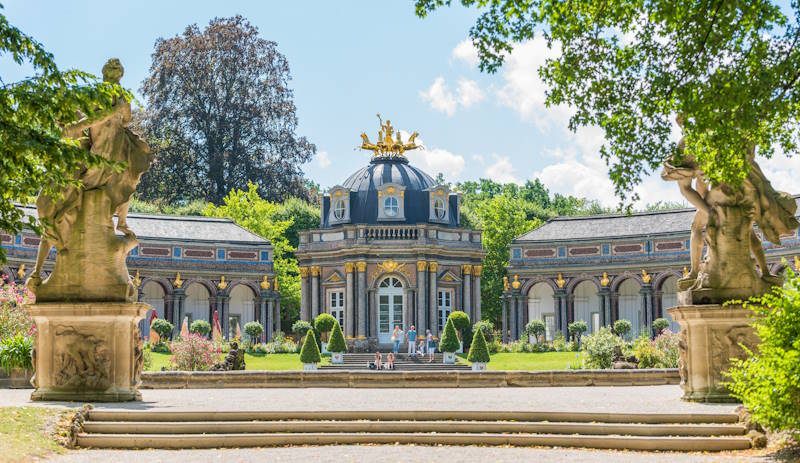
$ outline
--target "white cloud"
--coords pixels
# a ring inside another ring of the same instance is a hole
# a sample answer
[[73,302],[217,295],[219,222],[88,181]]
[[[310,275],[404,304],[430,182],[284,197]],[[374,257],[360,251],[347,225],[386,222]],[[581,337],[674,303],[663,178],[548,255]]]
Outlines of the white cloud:
[[795,155],[790,158],[781,152],[777,152],[771,159],[757,158],[759,165],[767,178],[776,190],[783,191],[793,194],[800,194],[800,163],[800,156]]
[[465,63],[473,68],[477,66],[479,60],[477,50],[470,39],[463,39],[452,51],[452,57],[457,60]]
[[432,109],[445,113],[449,116],[453,115],[459,107],[464,108],[468,108],[484,99],[483,92],[475,81],[466,79],[460,79],[457,85],[455,95],[451,90],[444,77],[438,76],[427,90],[419,92],[420,96],[423,101],[428,102]]
[[486,175],[491,179],[497,182],[504,183],[520,183],[519,179],[515,176],[515,170],[508,156],[502,156],[492,153],[492,164],[486,171]]
[[[413,165],[434,176],[443,173],[446,180],[452,182],[461,180],[461,175],[464,170],[466,163],[464,156],[453,153],[445,149],[439,148],[427,148],[422,138],[416,137],[415,143],[423,148],[405,152],[405,155]],[[404,130],[400,130],[401,138],[403,141],[407,141],[410,133]]]
[[324,168],[325,168],[329,167],[332,163],[329,156],[328,152],[324,151],[319,151],[317,154],[317,159],[319,167]]

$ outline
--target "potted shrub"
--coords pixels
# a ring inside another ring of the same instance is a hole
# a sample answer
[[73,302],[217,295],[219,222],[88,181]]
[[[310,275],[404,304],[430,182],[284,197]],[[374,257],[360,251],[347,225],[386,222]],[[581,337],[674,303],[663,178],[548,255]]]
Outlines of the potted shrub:
[[525,327],[525,332],[529,337],[533,337],[535,341],[535,344],[538,344],[541,336],[545,335],[546,328],[544,323],[542,320],[534,319],[529,322]]
[[616,334],[623,339],[625,339],[627,334],[632,330],[632,325],[630,321],[622,319],[615,321],[613,326],[613,330],[615,334]]
[[248,335],[250,348],[252,351],[253,345],[257,343],[258,338],[262,335],[263,331],[263,326],[257,321],[252,321],[245,324],[244,329],[246,334]]
[[32,360],[33,338],[19,333],[14,336],[4,338],[0,343],[0,365],[10,377],[10,388],[31,388],[30,380],[31,380],[33,368]]
[[471,363],[473,371],[486,371],[486,364],[491,360],[485,338],[481,330],[476,330],[473,337],[468,357],[468,359]]
[[665,318],[658,318],[653,321],[653,331],[655,336],[659,336],[665,330],[670,326],[670,322]]
[[443,360],[445,364],[455,364],[455,354],[460,345],[457,333],[452,319],[448,318],[443,335],[440,342],[439,347],[440,350],[443,354]]
[[167,320],[158,318],[158,319],[153,320],[150,329],[156,332],[159,336],[162,342],[163,342],[170,338],[172,334],[174,329],[174,325]]
[[453,321],[454,326],[459,336],[459,347],[456,353],[463,353],[463,344],[464,346],[463,338],[465,333],[471,326],[471,322],[468,314],[462,311],[454,311],[449,315],[448,319]]
[[193,321],[190,326],[189,330],[191,333],[198,334],[203,337],[207,337],[211,330],[211,326],[209,322],[201,319]]
[[300,359],[303,365],[303,370],[313,371],[317,370],[317,365],[321,360],[320,351],[319,351],[313,330],[309,330],[305,338],[300,354]]
[[588,327],[585,321],[581,320],[578,320],[568,325],[568,330],[571,336],[578,346],[579,349],[582,335],[587,331]]
[[327,348],[331,353],[331,364],[343,364],[343,354],[347,349],[344,337],[338,321],[335,321]]
[[333,316],[327,313],[324,313],[317,316],[314,322],[314,326],[321,336],[320,340],[324,340],[321,344],[322,353],[324,354],[329,353],[327,346],[327,334],[332,330],[334,325],[337,321]]

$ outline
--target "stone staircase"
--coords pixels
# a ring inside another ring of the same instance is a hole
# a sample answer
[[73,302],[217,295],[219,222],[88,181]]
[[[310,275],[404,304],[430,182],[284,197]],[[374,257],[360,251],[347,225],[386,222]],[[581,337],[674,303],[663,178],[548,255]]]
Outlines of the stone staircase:
[[190,448],[258,447],[296,445],[385,444],[540,446],[576,447],[649,451],[719,451],[742,450],[751,448],[751,441],[745,434],[745,428],[734,413],[595,413],[495,411],[279,411],[254,411],[90,410],[76,443],[82,447],[130,449],[139,448],[181,449]]
[[[433,362],[429,362],[427,356],[423,357],[414,355],[409,356],[405,353],[401,353],[396,356],[394,364],[396,371],[442,371],[465,370],[471,370],[471,366],[465,363],[447,364],[443,364],[443,355],[440,353],[435,353]],[[320,369],[333,370],[369,370],[368,364],[374,361],[374,353],[344,353],[342,364],[323,365],[319,367]],[[385,364],[388,352],[382,353],[384,365]]]

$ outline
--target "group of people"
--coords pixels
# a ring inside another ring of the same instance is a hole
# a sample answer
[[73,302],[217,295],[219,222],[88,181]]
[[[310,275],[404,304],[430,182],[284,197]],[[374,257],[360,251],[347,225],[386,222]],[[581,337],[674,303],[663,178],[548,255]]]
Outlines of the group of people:
[[397,325],[395,325],[391,338],[393,345],[393,352],[387,354],[386,362],[383,362],[383,354],[376,352],[374,362],[369,364],[370,369],[383,369],[394,370],[394,361],[399,351],[401,342],[407,342],[407,356],[415,355],[424,358],[427,353],[429,361],[433,363],[436,345],[430,330],[426,330],[425,336],[419,335],[418,334],[413,324],[406,333]]

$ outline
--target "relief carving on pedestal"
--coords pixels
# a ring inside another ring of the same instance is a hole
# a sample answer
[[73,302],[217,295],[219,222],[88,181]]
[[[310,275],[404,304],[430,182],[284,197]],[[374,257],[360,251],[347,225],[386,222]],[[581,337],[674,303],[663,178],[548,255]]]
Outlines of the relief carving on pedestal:
[[108,341],[94,335],[81,333],[73,327],[59,327],[55,332],[59,345],[64,346],[56,351],[60,353],[54,360],[54,386],[62,388],[74,388],[102,390],[107,389],[111,384],[110,371],[111,353],[108,347]]
[[754,351],[760,342],[759,338],[751,326],[736,326],[725,329],[710,330],[710,344],[712,355],[710,368],[709,370],[714,372],[714,380],[718,383],[726,379],[723,373],[730,369],[730,358],[745,359],[750,356],[743,347],[744,346]]
[[678,367],[680,378],[680,384],[682,387],[688,383],[688,369],[687,365],[688,351],[688,346],[686,333],[686,329],[682,328],[679,333],[679,343],[678,341],[679,353]]
[[134,358],[132,380],[132,386],[137,387],[140,383],[140,379],[143,368],[143,351],[144,343],[138,326],[135,326],[133,333],[133,346]]

